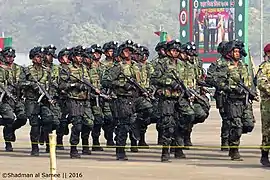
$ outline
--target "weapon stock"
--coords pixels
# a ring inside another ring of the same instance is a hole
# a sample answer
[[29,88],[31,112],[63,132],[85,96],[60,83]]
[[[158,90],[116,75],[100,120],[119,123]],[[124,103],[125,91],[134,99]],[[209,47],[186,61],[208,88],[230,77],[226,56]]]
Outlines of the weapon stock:
[[[68,75],[72,77],[78,81],[79,82],[86,85],[86,86],[90,88],[96,92],[98,90],[100,90],[94,86],[94,85],[84,78],[82,78],[82,80],[71,74],[66,71],[65,69],[61,69],[64,70],[65,73],[68,73]],[[105,99],[111,99],[111,98],[110,96],[103,93],[100,93],[97,95]]]
[[246,92],[247,96],[247,102],[249,100],[254,101],[252,100],[259,101],[258,96],[258,94],[254,91],[251,90],[246,86],[244,84],[241,80],[238,84],[239,86],[240,87]]
[[127,76],[122,72],[119,73],[122,74],[128,81],[130,83],[136,87],[140,92],[144,94],[149,98],[152,100],[155,100],[155,97],[151,94],[144,88],[133,79]]
[[55,101],[54,101],[52,97],[45,88],[41,85],[39,81],[37,81],[37,79],[33,76],[32,76],[30,72],[25,71],[26,75],[27,76],[31,76],[30,81],[33,81],[38,86],[39,90],[41,93],[40,97],[38,98],[38,102],[39,102],[43,99],[44,95],[48,100],[49,103],[53,105]]
[[6,94],[11,100],[12,98],[12,102],[13,100],[15,104],[17,102],[16,98],[12,95],[12,93],[7,90],[2,84],[0,84],[0,88],[2,91],[0,98],[0,102],[2,102],[3,99]]
[[173,76],[174,76],[174,80],[180,85],[182,89],[189,99],[191,99],[193,97],[197,98],[198,102],[199,103],[205,106],[209,106],[207,102],[206,102],[204,98],[203,98],[194,90],[186,87],[183,81],[178,78],[175,72],[175,71],[172,70]]

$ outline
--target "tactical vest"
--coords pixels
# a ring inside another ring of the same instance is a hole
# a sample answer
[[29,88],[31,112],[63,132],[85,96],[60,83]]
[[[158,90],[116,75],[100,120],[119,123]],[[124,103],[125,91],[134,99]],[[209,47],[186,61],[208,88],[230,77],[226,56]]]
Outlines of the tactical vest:
[[[82,80],[85,75],[87,75],[87,73],[84,69],[83,66],[76,67],[72,65],[70,65],[69,72],[72,76],[69,76],[69,82],[72,83],[81,83],[76,79],[78,79]],[[68,97],[73,99],[84,100],[88,99],[88,91],[82,91],[76,87],[73,87],[68,90]],[[74,78],[75,77],[77,78]]]
[[88,72],[89,74],[91,84],[95,86],[96,88],[100,89],[101,87],[101,83],[100,83],[102,75],[102,73],[103,73],[100,65],[98,64],[96,64],[92,63],[91,67]]

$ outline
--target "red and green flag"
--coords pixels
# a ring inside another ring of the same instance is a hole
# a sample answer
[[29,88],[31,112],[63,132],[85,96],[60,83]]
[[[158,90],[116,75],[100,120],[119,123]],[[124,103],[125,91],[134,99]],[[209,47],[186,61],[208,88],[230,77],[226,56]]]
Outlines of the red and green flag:
[[153,33],[157,34],[156,35],[160,37],[160,42],[162,42],[167,41],[167,42],[172,40],[170,36],[169,36],[167,32],[162,31],[158,31]]
[[11,47],[12,45],[12,37],[0,37],[0,48],[3,49],[6,47]]

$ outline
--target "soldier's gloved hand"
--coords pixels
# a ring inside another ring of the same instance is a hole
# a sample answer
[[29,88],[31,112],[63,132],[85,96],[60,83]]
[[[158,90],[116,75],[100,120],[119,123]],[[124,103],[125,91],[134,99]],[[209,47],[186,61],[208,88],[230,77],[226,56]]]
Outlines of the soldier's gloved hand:
[[81,85],[81,83],[72,83],[71,82],[70,87],[74,87],[79,89]]
[[238,94],[243,94],[244,92],[243,88],[237,86],[237,87],[234,88],[233,91]]
[[81,91],[85,91],[89,89],[88,88],[86,85],[82,84],[81,84],[79,88]]
[[124,85],[124,89],[128,91],[133,90],[131,89],[135,89],[133,85],[129,83],[127,83]]
[[227,85],[217,88],[221,91],[227,92],[227,93],[231,92],[231,90],[229,86]]
[[180,90],[181,88],[181,86],[175,81],[174,80],[171,84],[172,88],[175,90]]
[[38,90],[39,89],[38,85],[34,82],[30,82],[30,86],[35,90]]

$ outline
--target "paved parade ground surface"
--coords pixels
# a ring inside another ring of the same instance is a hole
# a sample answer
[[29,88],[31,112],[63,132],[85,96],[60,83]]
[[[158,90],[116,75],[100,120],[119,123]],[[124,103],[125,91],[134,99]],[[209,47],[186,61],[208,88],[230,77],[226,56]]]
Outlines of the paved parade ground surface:
[[[244,159],[242,162],[232,162],[225,152],[221,152],[219,148],[209,148],[209,146],[220,146],[220,120],[218,112],[215,108],[212,108],[210,116],[204,124],[195,125],[192,138],[194,146],[205,146],[205,148],[199,147],[195,149],[185,151],[188,159],[180,160],[172,159],[172,163],[161,163],[160,160],[161,149],[146,149],[142,150],[138,153],[132,153],[128,150],[129,161],[125,162],[120,162],[115,160],[115,153],[114,149],[107,149],[103,152],[94,152],[89,156],[84,156],[80,159],[69,159],[69,146],[66,150],[57,152],[57,171],[61,176],[65,173],[67,177],[58,179],[85,180],[179,180],[183,179],[188,180],[238,180],[242,179],[247,180],[266,179],[270,179],[270,168],[262,168],[259,162],[260,154],[260,149],[244,149],[239,151]],[[0,147],[0,179],[51,179],[49,178],[42,178],[45,174],[41,173],[49,173],[49,154],[44,154],[45,150],[42,146],[40,157],[30,157],[29,130],[30,128],[28,124],[16,133],[17,137],[17,141],[14,145],[14,152],[8,153],[4,151],[4,144],[2,143]],[[241,145],[246,146],[259,146],[261,141],[260,125],[260,113],[257,105],[255,106],[254,113],[257,121],[256,126],[252,134],[243,135]],[[147,133],[147,142],[152,145],[156,144],[156,135],[155,125],[152,125]],[[29,173],[35,177],[29,178],[5,178],[6,173],[20,173],[24,174]],[[68,144],[68,137],[65,137],[65,144]],[[70,175],[78,177],[68,177]],[[105,142],[102,137],[102,142]]]

